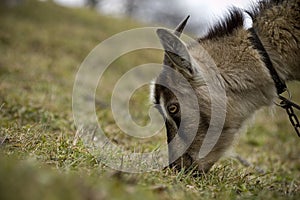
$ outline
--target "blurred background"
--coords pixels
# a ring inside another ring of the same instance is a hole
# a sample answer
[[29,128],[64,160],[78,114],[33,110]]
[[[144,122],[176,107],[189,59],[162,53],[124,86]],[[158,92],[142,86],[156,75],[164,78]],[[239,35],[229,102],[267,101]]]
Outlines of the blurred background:
[[175,27],[186,15],[191,15],[190,22],[187,30],[192,33],[199,35],[205,34],[208,28],[223,16],[229,8],[234,6],[247,9],[252,5],[255,0],[212,0],[208,1],[204,0],[163,0],[165,1],[157,0],[83,0],[53,0],[57,3],[68,6],[87,6],[97,10],[102,13],[120,17],[129,17],[147,23],[164,25],[170,27]]
[[[165,1],[157,0],[81,0],[49,0],[58,4],[71,7],[88,7],[97,10],[99,13],[113,16],[121,18],[124,17],[128,17],[141,22],[156,25],[164,25],[171,28],[177,25],[185,16],[190,15],[189,25],[187,28],[190,33],[194,33],[200,36],[206,33],[209,26],[211,26],[223,16],[229,8],[234,6],[246,9],[250,8],[256,0],[212,0],[208,1],[204,0],[163,0]],[[12,6],[18,4],[22,3],[23,0],[1,0]],[[48,0],[40,0],[44,2]]]

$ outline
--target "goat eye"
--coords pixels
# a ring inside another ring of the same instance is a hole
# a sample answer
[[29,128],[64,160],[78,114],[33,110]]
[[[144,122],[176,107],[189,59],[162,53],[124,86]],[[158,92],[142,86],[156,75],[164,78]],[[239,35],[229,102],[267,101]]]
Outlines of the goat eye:
[[174,114],[178,112],[178,106],[174,104],[173,104],[169,106],[168,107],[168,112],[172,114]]

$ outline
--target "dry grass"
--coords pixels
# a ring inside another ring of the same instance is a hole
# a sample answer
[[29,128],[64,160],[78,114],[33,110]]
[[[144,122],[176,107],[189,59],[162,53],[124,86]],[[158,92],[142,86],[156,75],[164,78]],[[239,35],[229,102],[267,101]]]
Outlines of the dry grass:
[[[0,199],[142,199],[296,199],[300,198],[300,151],[299,140],[294,133],[284,112],[278,109],[273,115],[266,111],[259,113],[254,124],[241,138],[236,150],[239,154],[247,159],[254,165],[263,169],[266,173],[260,173],[253,167],[244,167],[234,159],[228,158],[217,163],[210,173],[204,176],[198,177],[168,169],[157,172],[138,174],[119,173],[107,167],[97,158],[92,156],[80,140],[74,142],[76,130],[73,121],[71,104],[73,82],[80,63],[95,45],[114,34],[126,29],[137,27],[136,23],[125,20],[118,20],[98,15],[92,11],[81,9],[66,9],[47,2],[28,1],[21,6],[10,8],[0,6],[0,154]],[[132,66],[150,62],[160,62],[162,56],[157,52],[139,52],[126,55],[113,63],[115,71],[113,76],[108,75],[103,98],[97,102],[98,113],[107,135],[129,149],[139,145],[141,150],[149,151],[164,143],[165,136],[161,135],[150,140],[138,141],[123,135],[115,124],[110,111],[106,106],[107,94],[111,89],[113,81]],[[140,93],[135,94],[132,104],[146,110],[144,105],[147,100],[146,89],[141,89]],[[132,110],[132,114],[143,124],[147,119],[146,113]],[[300,99],[299,84],[290,85],[296,99]]]

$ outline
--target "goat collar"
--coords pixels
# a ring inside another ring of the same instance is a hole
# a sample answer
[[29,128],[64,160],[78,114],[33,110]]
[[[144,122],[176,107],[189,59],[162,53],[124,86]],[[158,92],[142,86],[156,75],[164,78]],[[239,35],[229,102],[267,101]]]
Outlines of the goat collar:
[[255,48],[258,50],[261,56],[263,61],[268,69],[275,84],[277,91],[278,96],[287,90],[287,87],[285,83],[279,76],[272,63],[270,58],[261,41],[254,28],[250,28],[249,30],[252,35],[252,37],[250,37],[250,40]]

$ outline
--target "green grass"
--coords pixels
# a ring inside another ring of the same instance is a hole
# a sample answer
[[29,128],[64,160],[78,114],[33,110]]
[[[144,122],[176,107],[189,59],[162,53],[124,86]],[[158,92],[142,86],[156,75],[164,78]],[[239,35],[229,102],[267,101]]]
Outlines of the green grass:
[[[259,113],[253,126],[241,136],[240,141],[236,146],[236,151],[254,165],[263,169],[266,173],[260,173],[253,167],[244,167],[234,159],[226,158],[217,163],[209,174],[197,177],[168,169],[157,172],[134,174],[116,172],[103,164],[101,160],[92,155],[77,137],[72,115],[72,91],[76,73],[82,61],[95,46],[107,38],[121,31],[141,26],[135,22],[102,16],[88,9],[67,9],[48,2],[26,1],[23,5],[10,8],[0,5],[0,169],[0,199],[144,199],[300,199],[300,141],[296,136],[283,110],[276,109],[274,116],[266,110]],[[162,57],[157,51],[143,51],[126,54],[112,64],[114,73],[107,73],[106,84],[103,92],[97,96],[97,108],[99,117],[103,123],[104,129],[109,138],[128,149],[150,151],[156,148],[158,144],[164,144],[165,136],[161,134],[148,140],[139,141],[123,134],[114,123],[111,113],[106,105],[114,82],[132,66],[152,62],[160,62]],[[142,88],[131,100],[132,107],[141,107],[147,104],[147,90]],[[148,120],[144,107],[142,111],[130,110],[139,124],[143,124]],[[295,99],[300,99],[299,84],[290,85]]]

